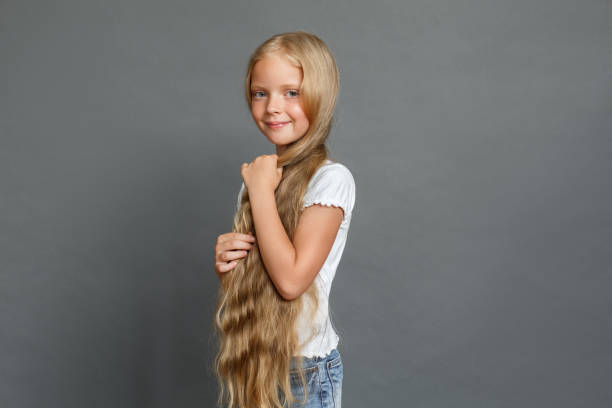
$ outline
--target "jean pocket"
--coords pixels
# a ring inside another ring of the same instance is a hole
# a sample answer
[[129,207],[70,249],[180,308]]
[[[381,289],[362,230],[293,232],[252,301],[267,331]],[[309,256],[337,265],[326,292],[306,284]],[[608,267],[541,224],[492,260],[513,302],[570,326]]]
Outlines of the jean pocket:
[[303,401],[305,397],[310,401],[317,392],[319,388],[319,370],[318,366],[303,368],[305,382],[308,393],[307,397],[297,369],[290,371],[290,382],[292,394],[300,401]]

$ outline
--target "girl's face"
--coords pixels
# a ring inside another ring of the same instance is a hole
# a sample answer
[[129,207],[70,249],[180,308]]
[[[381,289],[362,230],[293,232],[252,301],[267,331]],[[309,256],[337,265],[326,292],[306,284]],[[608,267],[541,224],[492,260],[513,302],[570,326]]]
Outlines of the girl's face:
[[299,88],[302,80],[302,71],[290,63],[286,57],[275,54],[267,56],[255,64],[252,71],[251,86],[251,114],[260,131],[267,137],[269,141],[275,144],[277,155],[281,154],[286,145],[301,138],[309,128],[309,122],[300,102]]

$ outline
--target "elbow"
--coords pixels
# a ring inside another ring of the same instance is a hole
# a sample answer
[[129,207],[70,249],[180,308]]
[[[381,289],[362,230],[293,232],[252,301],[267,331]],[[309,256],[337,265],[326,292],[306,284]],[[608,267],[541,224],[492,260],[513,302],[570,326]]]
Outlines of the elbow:
[[280,295],[284,300],[291,301],[297,298],[302,294],[304,290],[301,286],[299,277],[301,276],[299,271],[295,266],[295,262],[292,262],[293,267],[284,269],[290,273],[284,273],[280,275],[284,278],[278,282],[277,289]]
[[296,268],[291,275],[292,279],[287,279],[284,283],[283,281],[282,290],[279,287],[279,292],[283,299],[290,301],[299,298],[309,287],[312,284],[313,280],[312,278],[307,278],[307,275],[315,276],[310,273],[304,273]]
[[293,285],[286,280],[281,280],[271,279],[272,283],[276,289],[276,291],[282,299],[290,301],[296,298],[296,292]]
[[284,300],[291,301],[301,296],[304,290],[299,287],[299,285],[292,283],[286,283],[283,287],[279,289],[279,293]]
[[294,289],[285,287],[286,288],[280,289],[279,288],[279,293],[280,295],[284,300],[291,301],[299,297],[300,293]]

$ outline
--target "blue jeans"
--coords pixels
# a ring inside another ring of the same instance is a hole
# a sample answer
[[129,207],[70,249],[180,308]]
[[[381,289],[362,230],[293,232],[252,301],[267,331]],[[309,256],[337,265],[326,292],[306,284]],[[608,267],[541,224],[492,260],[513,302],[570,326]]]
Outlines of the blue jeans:
[[304,405],[302,405],[305,393],[300,380],[297,370],[295,358],[291,362],[290,381],[293,394],[298,400],[288,408],[341,408],[342,381],[343,379],[343,366],[341,356],[336,347],[326,357],[321,357],[303,358],[303,364],[304,374],[308,389],[308,397]]

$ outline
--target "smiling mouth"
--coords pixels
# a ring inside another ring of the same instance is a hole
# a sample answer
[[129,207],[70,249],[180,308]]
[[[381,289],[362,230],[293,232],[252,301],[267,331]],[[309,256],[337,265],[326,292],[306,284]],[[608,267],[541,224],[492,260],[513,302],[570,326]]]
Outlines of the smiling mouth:
[[267,126],[273,129],[281,128],[291,122],[265,122]]

